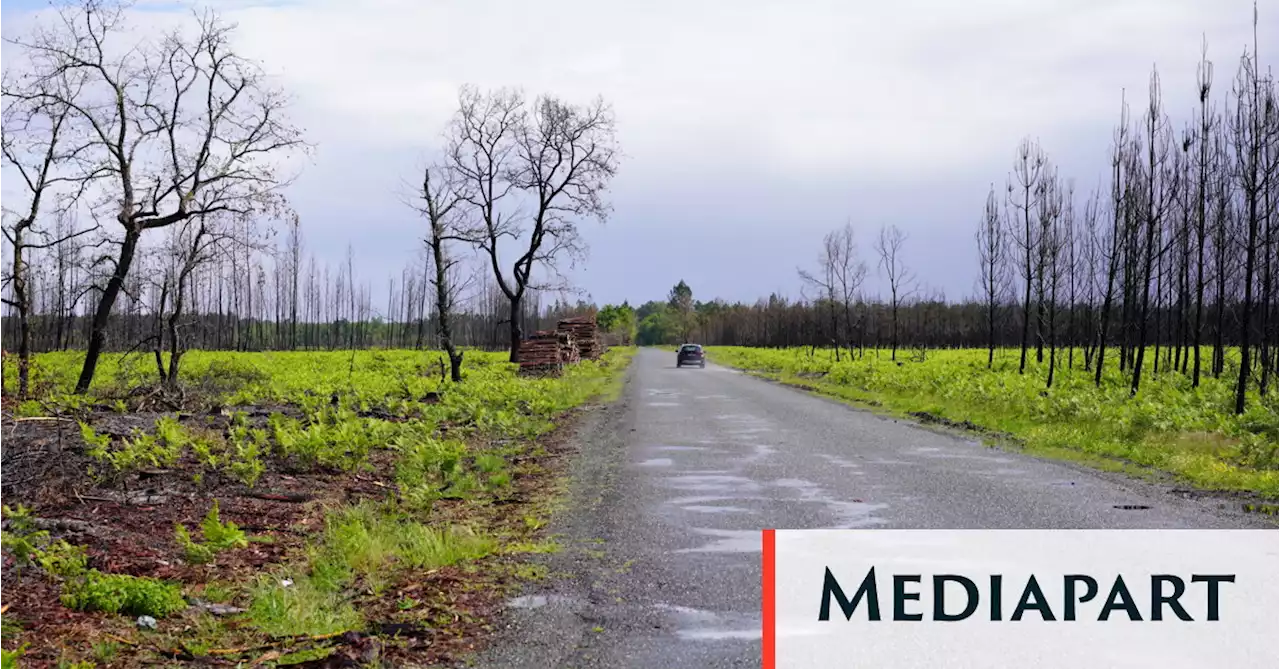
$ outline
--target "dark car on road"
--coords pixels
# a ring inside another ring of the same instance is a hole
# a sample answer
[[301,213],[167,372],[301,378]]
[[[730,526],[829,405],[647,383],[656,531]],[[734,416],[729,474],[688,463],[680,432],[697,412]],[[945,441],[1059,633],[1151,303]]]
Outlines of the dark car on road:
[[700,345],[692,344],[685,344],[678,349],[677,367],[687,365],[695,365],[704,368],[706,363],[703,349]]

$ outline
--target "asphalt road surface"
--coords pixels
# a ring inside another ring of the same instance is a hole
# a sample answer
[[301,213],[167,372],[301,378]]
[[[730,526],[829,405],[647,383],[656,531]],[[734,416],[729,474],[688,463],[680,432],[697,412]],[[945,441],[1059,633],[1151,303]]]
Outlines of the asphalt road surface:
[[513,601],[492,649],[477,666],[517,667],[759,667],[760,528],[1198,528],[1275,527],[1275,522],[1213,500],[1187,499],[1163,487],[985,447],[974,441],[869,413],[712,364],[704,368],[675,368],[675,351],[645,349],[636,355],[622,400],[588,419],[582,430],[582,453],[574,465],[571,501],[556,525],[565,549],[547,559],[552,576]]

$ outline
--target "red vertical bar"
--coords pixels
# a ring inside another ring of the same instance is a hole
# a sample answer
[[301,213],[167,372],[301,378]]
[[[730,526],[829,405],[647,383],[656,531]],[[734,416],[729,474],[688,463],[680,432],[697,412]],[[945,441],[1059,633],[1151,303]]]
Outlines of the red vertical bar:
[[763,529],[762,535],[762,669],[775,669],[776,658],[775,567],[775,529]]

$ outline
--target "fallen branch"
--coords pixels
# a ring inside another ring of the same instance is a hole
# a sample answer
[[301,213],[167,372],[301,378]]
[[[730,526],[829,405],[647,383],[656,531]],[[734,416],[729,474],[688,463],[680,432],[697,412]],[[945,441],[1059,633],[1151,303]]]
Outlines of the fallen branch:
[[77,498],[82,501],[86,500],[91,501],[107,502],[121,504],[122,500],[116,498],[90,495],[83,495],[76,493]]
[[301,503],[314,500],[316,496],[308,494],[299,493],[248,492],[241,495],[242,496],[271,501],[276,501],[292,503]]

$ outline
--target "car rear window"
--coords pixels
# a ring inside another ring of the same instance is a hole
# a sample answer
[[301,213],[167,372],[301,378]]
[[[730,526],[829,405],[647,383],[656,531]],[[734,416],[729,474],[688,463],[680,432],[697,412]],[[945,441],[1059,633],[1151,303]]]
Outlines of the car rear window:
[[696,345],[685,345],[682,350],[685,352],[696,352],[701,350],[701,347]]

